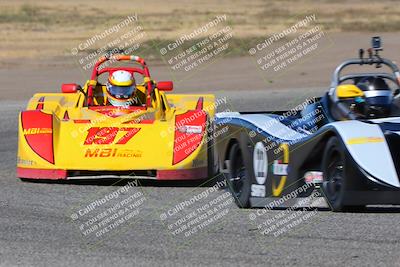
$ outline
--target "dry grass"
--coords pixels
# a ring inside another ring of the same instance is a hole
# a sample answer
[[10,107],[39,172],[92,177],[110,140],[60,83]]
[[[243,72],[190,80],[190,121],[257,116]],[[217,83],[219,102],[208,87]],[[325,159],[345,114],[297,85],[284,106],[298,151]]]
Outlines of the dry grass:
[[325,30],[332,31],[369,31],[373,32],[392,31],[400,31],[400,6],[394,1],[385,0],[377,1],[346,1],[342,0],[324,1],[299,0],[287,1],[264,1],[260,0],[250,1],[213,1],[209,0],[201,1],[108,1],[103,0],[93,1],[77,1],[46,0],[42,1],[0,1],[0,32],[2,39],[0,46],[0,60],[24,56],[29,57],[50,57],[67,55],[71,48],[95,34],[101,32],[129,15],[138,14],[140,22],[147,34],[144,45],[147,55],[155,53],[154,43],[164,42],[178,38],[183,33],[187,33],[202,25],[217,15],[224,14],[228,16],[228,24],[233,28],[235,39],[232,44],[231,49],[232,54],[239,54],[245,52],[242,45],[256,38],[261,40],[270,34],[281,30],[309,14],[316,14],[319,23],[323,25]]

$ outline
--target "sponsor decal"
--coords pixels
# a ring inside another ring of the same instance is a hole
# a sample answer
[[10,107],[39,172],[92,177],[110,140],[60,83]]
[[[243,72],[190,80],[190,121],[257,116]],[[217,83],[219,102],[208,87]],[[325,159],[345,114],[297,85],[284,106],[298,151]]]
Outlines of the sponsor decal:
[[273,164],[273,174],[278,175],[285,176],[283,175],[288,175],[288,164],[284,164],[279,160],[275,160]]
[[26,135],[43,134],[50,134],[52,133],[52,129],[50,128],[29,128],[27,129],[23,129],[23,134]]
[[181,133],[196,134],[201,134],[202,132],[202,127],[201,125],[197,126],[193,125],[184,125],[177,128]]
[[310,172],[306,172],[304,176],[305,183],[310,184],[322,183],[323,181],[323,173],[319,171],[308,171]]
[[266,178],[267,180],[268,163],[267,152],[262,142],[258,142],[255,146],[253,154],[253,165],[255,177],[258,184],[261,185],[265,184]]
[[[287,177],[288,176],[284,175],[279,177],[279,182],[276,181],[276,175],[272,181],[272,192],[273,196],[280,196],[283,190],[286,183]],[[283,153],[283,161],[282,163],[287,165],[289,162],[289,146],[287,143],[284,143],[280,144],[279,148]],[[286,175],[287,173],[287,166],[286,168]]]
[[265,185],[253,184],[251,186],[251,196],[258,197],[265,197],[266,195],[266,189]]
[[87,149],[86,149],[84,157],[91,158],[95,158],[99,157],[102,158],[106,157],[133,158],[138,158],[142,157],[142,151],[136,150],[125,149],[111,148],[97,148],[93,149],[89,148]]
[[34,161],[30,160],[26,160],[22,159],[19,157],[17,157],[17,164],[20,165],[33,166],[38,164]]
[[350,145],[360,144],[373,143],[379,143],[384,141],[384,138],[382,137],[357,137],[355,138],[351,138],[346,141],[347,144]]

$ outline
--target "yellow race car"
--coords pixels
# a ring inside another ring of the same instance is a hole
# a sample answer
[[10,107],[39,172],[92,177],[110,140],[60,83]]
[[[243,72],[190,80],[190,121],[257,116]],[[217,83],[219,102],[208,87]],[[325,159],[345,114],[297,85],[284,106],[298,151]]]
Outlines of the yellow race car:
[[[78,179],[101,178],[141,178],[165,180],[205,179],[213,173],[215,165],[211,149],[212,143],[208,142],[211,129],[211,122],[215,112],[215,95],[173,94],[164,94],[173,89],[173,82],[156,82],[152,80],[147,66],[144,60],[137,56],[113,55],[100,58],[95,65],[90,80],[82,87],[76,84],[62,84],[61,93],[38,93],[31,98],[25,111],[21,112],[19,116],[17,176],[24,179]],[[111,105],[107,95],[107,85],[102,77],[111,75],[117,71],[127,72],[134,76],[139,76],[141,83],[135,85],[135,101],[123,106]],[[116,64],[121,66],[110,67]]]

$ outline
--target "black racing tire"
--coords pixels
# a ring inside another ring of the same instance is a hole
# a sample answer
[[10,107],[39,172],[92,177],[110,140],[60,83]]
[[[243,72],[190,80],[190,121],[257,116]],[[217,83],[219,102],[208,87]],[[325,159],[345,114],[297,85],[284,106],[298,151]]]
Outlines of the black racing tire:
[[337,137],[333,135],[328,141],[324,151],[323,158],[322,168],[324,181],[322,187],[325,197],[329,204],[332,211],[337,212],[344,211],[346,207],[344,204],[344,198],[347,185],[347,178],[345,174],[346,166],[346,161],[345,152],[342,145]]
[[346,205],[345,199],[350,183],[349,177],[346,177],[346,172],[347,164],[345,150],[344,146],[336,136],[334,136],[329,139],[324,152],[323,156],[323,160],[322,167],[324,180],[322,185],[322,189],[325,196],[329,204],[331,209],[335,212],[354,211],[361,211],[365,209],[365,205],[351,206]]
[[243,208],[247,208],[250,206],[250,202],[251,184],[245,162],[244,155],[238,143],[234,143],[231,147],[229,151],[229,172],[226,178],[227,182],[227,186],[232,195],[233,196],[238,207]]
[[367,209],[366,205],[358,205],[354,206],[345,206],[345,209],[343,211],[349,212],[353,212],[357,213],[362,212],[366,212],[367,210]]

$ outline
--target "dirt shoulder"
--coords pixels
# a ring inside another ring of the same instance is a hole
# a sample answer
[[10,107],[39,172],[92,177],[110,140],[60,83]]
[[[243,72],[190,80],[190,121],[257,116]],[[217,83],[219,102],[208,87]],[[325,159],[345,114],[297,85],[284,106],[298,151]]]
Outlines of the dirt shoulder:
[[[331,45],[320,50],[306,60],[300,60],[275,77],[273,72],[263,72],[251,56],[229,57],[219,57],[212,61],[204,63],[200,68],[188,72],[174,71],[169,65],[159,61],[147,60],[154,80],[173,80],[175,84],[175,92],[224,92],[229,95],[229,91],[236,90],[243,91],[250,90],[266,90],[290,88],[328,88],[331,75],[336,66],[343,60],[350,57],[357,57],[359,47],[368,47],[372,33],[330,33],[329,37],[331,41]],[[17,64],[0,70],[0,79],[1,83],[0,100],[8,100],[27,99],[36,92],[58,92],[62,83],[76,82],[82,84],[88,79],[90,71],[85,71],[72,57],[58,61],[47,58],[35,61],[31,60],[21,61]],[[382,35],[384,47],[383,56],[399,62],[398,46],[400,42],[400,35],[396,33],[386,33]]]
[[[140,41],[143,45],[140,54],[147,58],[158,54],[157,45],[171,42],[186,34],[190,34],[206,25],[219,16],[224,16],[224,20],[219,25],[230,26],[234,31],[233,41],[229,49],[231,53],[238,55],[248,52],[241,46],[255,39],[260,40],[294,25],[306,17],[315,15],[315,22],[328,32],[389,32],[400,31],[400,6],[391,0],[369,1],[358,0],[350,1],[336,0],[328,1],[294,0],[269,1],[259,0],[247,1],[243,0],[231,1],[215,1],[211,0],[195,1],[164,1],[160,0],[148,1],[127,1],[119,0],[110,2],[105,0],[89,1],[69,0],[45,0],[39,1],[16,0],[14,1],[0,1],[0,34],[2,38],[0,45],[0,64],[14,64],[8,59],[25,58],[31,59],[68,56],[74,48],[92,38],[100,35],[102,40],[91,44],[85,53],[101,48],[106,43],[111,43],[111,47],[119,47],[113,42],[118,37],[140,25],[144,34]],[[213,31],[209,30],[196,35],[193,39],[200,39]],[[130,23],[124,24],[125,19],[131,19]]]

